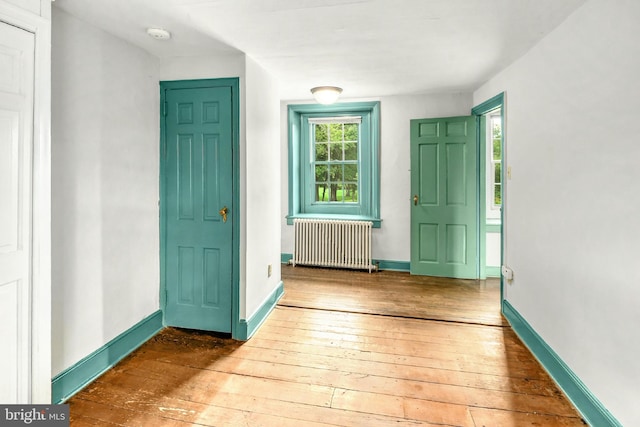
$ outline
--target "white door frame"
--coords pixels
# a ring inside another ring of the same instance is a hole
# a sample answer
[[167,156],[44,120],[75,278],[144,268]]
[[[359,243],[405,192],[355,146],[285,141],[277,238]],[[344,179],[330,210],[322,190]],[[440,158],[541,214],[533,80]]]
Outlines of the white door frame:
[[51,403],[51,143],[50,139],[51,101],[51,0],[40,0],[41,17],[1,0],[0,1],[0,21],[23,29],[35,34],[34,107],[33,129],[32,226],[32,262],[31,355],[32,359],[30,393],[30,403]]

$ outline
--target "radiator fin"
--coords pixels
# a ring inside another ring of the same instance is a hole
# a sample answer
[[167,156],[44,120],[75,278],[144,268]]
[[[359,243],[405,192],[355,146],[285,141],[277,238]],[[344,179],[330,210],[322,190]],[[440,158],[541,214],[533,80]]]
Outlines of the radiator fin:
[[365,269],[371,272],[375,267],[372,261],[371,249],[372,243],[371,235],[373,223],[368,221],[321,220],[316,219],[294,219],[294,252],[292,262],[294,266],[298,264],[303,265],[359,269]]

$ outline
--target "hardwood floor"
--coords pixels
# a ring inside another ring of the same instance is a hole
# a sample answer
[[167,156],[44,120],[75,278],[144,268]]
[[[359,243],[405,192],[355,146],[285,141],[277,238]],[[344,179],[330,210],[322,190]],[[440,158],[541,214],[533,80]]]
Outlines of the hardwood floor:
[[[486,292],[495,292],[492,286],[469,282],[461,284],[479,294],[477,301],[462,299],[460,306],[444,297],[458,281],[439,280],[434,282],[397,273],[373,274],[285,267],[283,273],[285,297],[252,339],[243,343],[206,333],[171,328],[166,329],[70,400],[71,426],[112,426],[328,426],[584,426],[578,414],[509,327],[488,325],[492,308],[483,308]],[[454,315],[448,319],[444,310],[419,311],[425,301],[436,307],[439,300]],[[458,312],[475,305],[481,323],[474,323],[472,314]],[[402,293],[414,303],[395,307],[403,299],[392,295]],[[441,292],[437,297],[423,294]]]
[[280,306],[289,306],[425,319],[472,323],[500,326],[508,324],[500,312],[500,287],[498,278],[484,281],[455,279],[421,276],[412,276],[406,273],[390,271],[381,271],[374,274],[370,274],[359,271],[295,267],[283,265],[283,276],[286,286],[286,294],[280,302]]

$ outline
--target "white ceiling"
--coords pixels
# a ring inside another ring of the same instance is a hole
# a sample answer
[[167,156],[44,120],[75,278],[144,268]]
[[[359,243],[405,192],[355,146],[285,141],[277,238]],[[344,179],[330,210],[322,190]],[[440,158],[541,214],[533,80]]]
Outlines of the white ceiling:
[[[371,97],[396,94],[465,91],[473,90],[527,51],[586,0],[55,0],[55,6],[160,57],[208,55],[241,51],[249,55],[280,80],[282,99],[308,99],[310,87],[321,85],[337,85],[344,88],[343,97]],[[152,25],[170,30],[173,38],[165,43],[151,38],[144,31]]]

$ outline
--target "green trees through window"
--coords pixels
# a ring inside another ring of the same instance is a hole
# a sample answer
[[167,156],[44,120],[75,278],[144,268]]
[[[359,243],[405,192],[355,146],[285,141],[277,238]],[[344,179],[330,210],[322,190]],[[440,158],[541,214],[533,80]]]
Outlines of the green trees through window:
[[314,157],[313,162],[313,169],[315,173],[315,203],[329,202],[358,203],[358,157],[359,123],[317,123],[313,125],[312,139]]
[[491,115],[491,126],[492,148],[491,163],[493,171],[493,195],[492,204],[494,208],[499,208],[501,204],[501,148],[502,132],[501,119],[500,115]]

